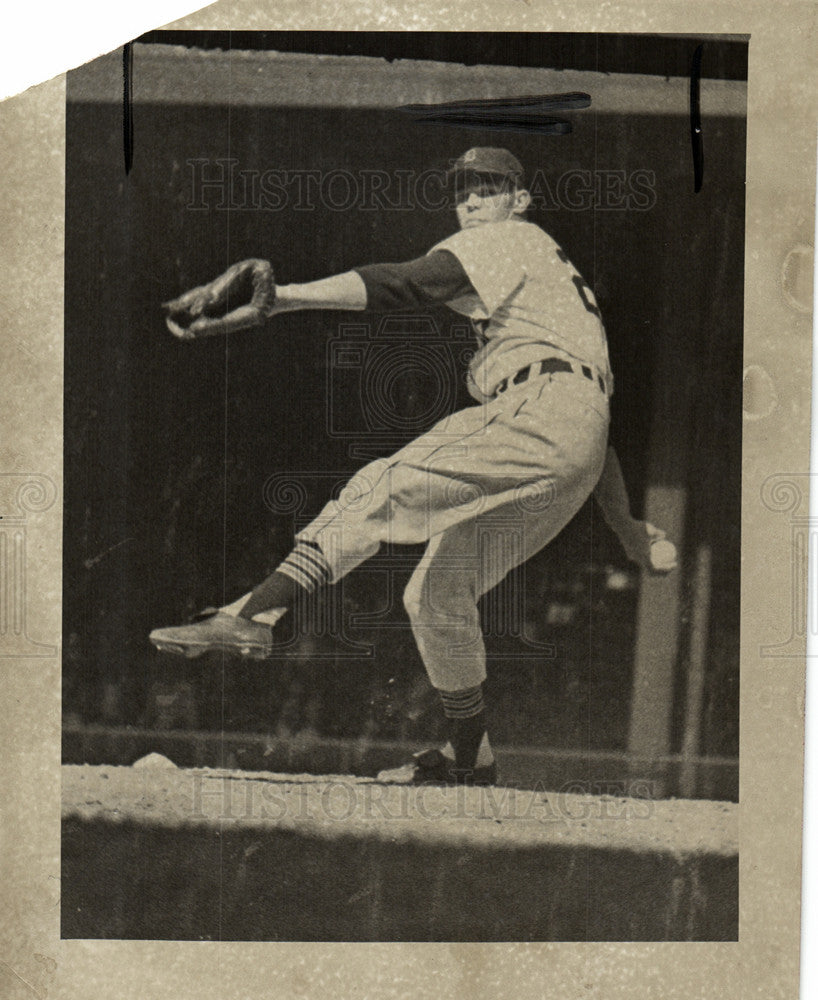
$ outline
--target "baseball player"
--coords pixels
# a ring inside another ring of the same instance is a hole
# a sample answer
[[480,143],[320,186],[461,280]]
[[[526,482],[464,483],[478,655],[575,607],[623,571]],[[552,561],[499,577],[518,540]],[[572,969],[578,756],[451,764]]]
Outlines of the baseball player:
[[470,148],[449,171],[459,231],[416,259],[396,264],[373,264],[310,283],[275,286],[271,265],[261,260],[241,261],[213,283],[166,303],[168,329],[183,340],[259,325],[269,317],[299,309],[399,311],[443,303],[471,320],[479,344],[468,370],[469,391],[478,404],[452,414],[392,456],[368,463],[296,538],[292,552],[269,578],[228,606],[205,612],[192,625],[154,630],[149,638],[158,649],[193,656],[216,649],[260,659],[272,654],[275,624],[309,594],[334,583],[377,552],[382,543],[428,543],[403,598],[421,657],[448,720],[448,744],[416,755],[409,765],[383,778],[421,783],[490,784],[496,780],[496,767],[484,720],[485,650],[476,602],[516,567],[544,547],[572,519],[592,491],[629,557],[652,572],[668,572],[675,564],[675,549],[666,542],[661,562],[651,552],[664,533],[632,516],[617,457],[607,444],[612,379],[604,329],[593,293],[558,244],[525,216],[530,200],[519,160],[504,148]]

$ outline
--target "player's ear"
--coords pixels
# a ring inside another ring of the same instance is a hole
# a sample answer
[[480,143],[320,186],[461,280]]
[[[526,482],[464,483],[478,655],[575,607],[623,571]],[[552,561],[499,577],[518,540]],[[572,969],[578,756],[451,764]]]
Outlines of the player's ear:
[[512,210],[514,214],[522,215],[527,211],[531,203],[531,196],[529,191],[521,188],[516,190]]

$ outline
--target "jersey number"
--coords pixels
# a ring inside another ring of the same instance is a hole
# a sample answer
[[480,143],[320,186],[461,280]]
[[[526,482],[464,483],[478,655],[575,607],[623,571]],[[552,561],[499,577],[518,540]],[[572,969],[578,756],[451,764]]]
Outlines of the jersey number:
[[[593,300],[593,292],[584,280],[578,273],[573,273],[572,280],[583,303],[587,311],[591,313],[601,320],[601,313],[598,307]],[[569,266],[573,266],[567,256],[561,249],[557,249],[557,254],[560,260]]]

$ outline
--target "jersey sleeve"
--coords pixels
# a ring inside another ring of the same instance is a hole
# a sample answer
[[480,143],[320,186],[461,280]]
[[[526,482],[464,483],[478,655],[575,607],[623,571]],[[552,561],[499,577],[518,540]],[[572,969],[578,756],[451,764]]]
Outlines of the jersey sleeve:
[[488,319],[504,303],[519,286],[526,276],[526,233],[520,223],[503,222],[495,224],[477,226],[457,232],[431,249],[430,255],[446,249],[457,258],[483,305]]
[[395,311],[443,303],[475,292],[469,278],[456,256],[444,249],[408,262],[377,264],[368,265],[354,269],[362,279],[366,288],[368,310],[383,312]]

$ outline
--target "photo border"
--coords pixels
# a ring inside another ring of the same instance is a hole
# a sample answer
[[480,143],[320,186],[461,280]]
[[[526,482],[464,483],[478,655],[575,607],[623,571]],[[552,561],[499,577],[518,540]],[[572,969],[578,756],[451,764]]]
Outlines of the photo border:
[[[745,301],[745,365],[755,367],[769,406],[748,409],[744,424],[743,475],[740,935],[738,943],[652,944],[271,944],[60,941],[59,936],[59,657],[7,659],[0,674],[3,744],[1,801],[14,834],[6,839],[6,950],[0,966],[0,987],[9,996],[162,997],[379,996],[594,997],[796,996],[798,977],[805,632],[803,583],[812,528],[808,513],[812,316],[792,304],[792,250],[812,244],[814,232],[816,73],[809,46],[815,35],[816,8],[810,3],[665,3],[649,9],[631,2],[610,10],[582,1],[563,11],[544,10],[523,1],[446,7],[425,3],[345,9],[329,24],[323,7],[288,0],[282,4],[219,3],[171,26],[182,29],[351,29],[592,31],[749,34]],[[65,80],[63,76],[0,104],[0,127],[14,138],[3,154],[3,201],[13,235],[0,249],[10,362],[0,372],[5,439],[0,448],[0,471],[47,477],[58,489],[54,506],[26,513],[30,569],[25,611],[27,635],[34,641],[57,647],[61,630],[62,314]]]

